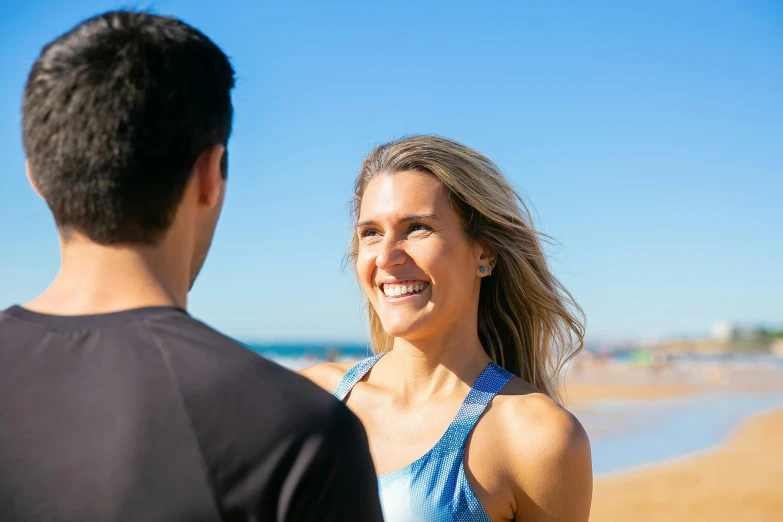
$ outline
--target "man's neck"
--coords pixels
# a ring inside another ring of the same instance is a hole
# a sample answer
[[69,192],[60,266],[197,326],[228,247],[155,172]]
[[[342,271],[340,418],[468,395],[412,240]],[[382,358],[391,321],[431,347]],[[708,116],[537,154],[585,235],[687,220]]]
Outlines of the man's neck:
[[165,248],[128,246],[108,247],[80,239],[72,239],[62,245],[62,263],[60,271],[48,289],[41,295],[25,305],[27,309],[37,312],[55,315],[86,315],[108,313],[153,306],[174,306],[185,309],[189,286],[190,270],[185,261],[165,254]]

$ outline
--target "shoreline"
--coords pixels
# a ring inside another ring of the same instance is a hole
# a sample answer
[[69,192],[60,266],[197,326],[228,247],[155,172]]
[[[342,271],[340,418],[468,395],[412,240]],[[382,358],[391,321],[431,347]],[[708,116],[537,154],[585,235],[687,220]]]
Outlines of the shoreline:
[[719,451],[727,444],[731,441],[733,437],[747,425],[758,419],[780,413],[783,414],[783,407],[778,406],[764,409],[752,414],[740,421],[723,440],[687,454],[670,457],[653,463],[643,464],[617,471],[598,473],[594,473],[594,480],[597,481],[620,479],[628,475],[632,475],[654,471],[658,468],[688,463],[692,460]]
[[675,520],[682,522],[709,520],[713,522],[762,521],[783,520],[783,408],[777,407],[758,412],[745,419],[719,444],[687,455],[614,473],[604,474],[595,477],[591,522],[610,522],[630,520],[641,522],[653,522]]

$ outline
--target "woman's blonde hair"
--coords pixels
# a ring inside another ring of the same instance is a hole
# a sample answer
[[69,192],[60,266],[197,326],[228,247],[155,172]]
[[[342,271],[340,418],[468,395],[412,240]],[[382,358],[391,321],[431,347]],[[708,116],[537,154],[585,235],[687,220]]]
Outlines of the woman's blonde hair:
[[[379,175],[410,171],[430,174],[438,179],[449,192],[451,204],[460,216],[470,241],[479,241],[496,252],[496,263],[491,276],[482,279],[479,299],[478,334],[484,349],[493,361],[558,401],[558,375],[564,364],[582,349],[584,333],[584,315],[570,294],[550,271],[540,240],[542,236],[534,230],[530,213],[521,197],[506,179],[495,164],[478,152],[454,141],[434,136],[416,135],[377,146],[365,159],[355,183],[352,209],[353,219],[358,220],[362,197],[370,180]],[[372,349],[378,353],[392,350],[393,338],[387,335],[376,312],[367,299]],[[355,233],[351,243],[349,258],[355,263],[359,245]]]

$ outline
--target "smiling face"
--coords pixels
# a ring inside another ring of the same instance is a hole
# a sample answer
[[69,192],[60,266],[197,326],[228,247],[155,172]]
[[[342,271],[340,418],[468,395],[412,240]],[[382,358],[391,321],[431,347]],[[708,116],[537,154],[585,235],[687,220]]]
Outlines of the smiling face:
[[361,202],[357,224],[358,248],[356,264],[359,281],[389,336],[415,340],[445,333],[457,324],[476,324],[480,283],[479,264],[486,264],[483,251],[470,241],[462,227],[461,219],[447,200],[448,193],[437,178],[428,174],[408,171],[376,176],[367,184]]

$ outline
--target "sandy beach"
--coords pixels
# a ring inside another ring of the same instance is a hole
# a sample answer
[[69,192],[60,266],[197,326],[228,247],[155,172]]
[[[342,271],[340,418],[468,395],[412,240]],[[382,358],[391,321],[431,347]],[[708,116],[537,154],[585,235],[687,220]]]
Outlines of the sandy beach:
[[707,388],[680,382],[646,382],[630,384],[626,383],[608,382],[598,384],[594,383],[590,384],[581,382],[568,383],[563,392],[564,403],[567,407],[584,404],[601,399],[619,399],[650,400],[679,397],[692,394],[706,392]]
[[722,522],[780,522],[783,518],[783,409],[771,413],[759,415],[747,421],[721,446],[692,457],[640,471],[626,473],[615,477],[597,480],[595,484],[591,522],[616,522],[632,520],[636,522],[684,522],[699,521]]
[[[751,416],[734,428],[730,435],[718,445],[693,455],[596,480],[595,485],[591,522],[691,522],[699,521],[722,522],[783,522],[783,408]],[[706,379],[684,379],[673,376],[650,376],[640,371],[634,376],[608,369],[592,368],[590,372],[569,382],[566,391],[566,405],[579,407],[601,399],[668,400],[695,394],[705,394],[729,390],[733,393],[748,394],[773,390],[783,390],[783,369],[761,372],[755,369],[726,372],[717,378],[708,371]]]
[[673,365],[664,369],[658,370],[621,363],[608,363],[587,365],[579,371],[569,370],[564,377],[565,386],[561,386],[565,407],[582,405],[592,401],[604,399],[625,399],[642,400],[669,399],[688,395],[721,392],[751,393],[777,391],[783,391],[783,367],[774,367],[764,364],[737,365],[718,363],[697,363]]

